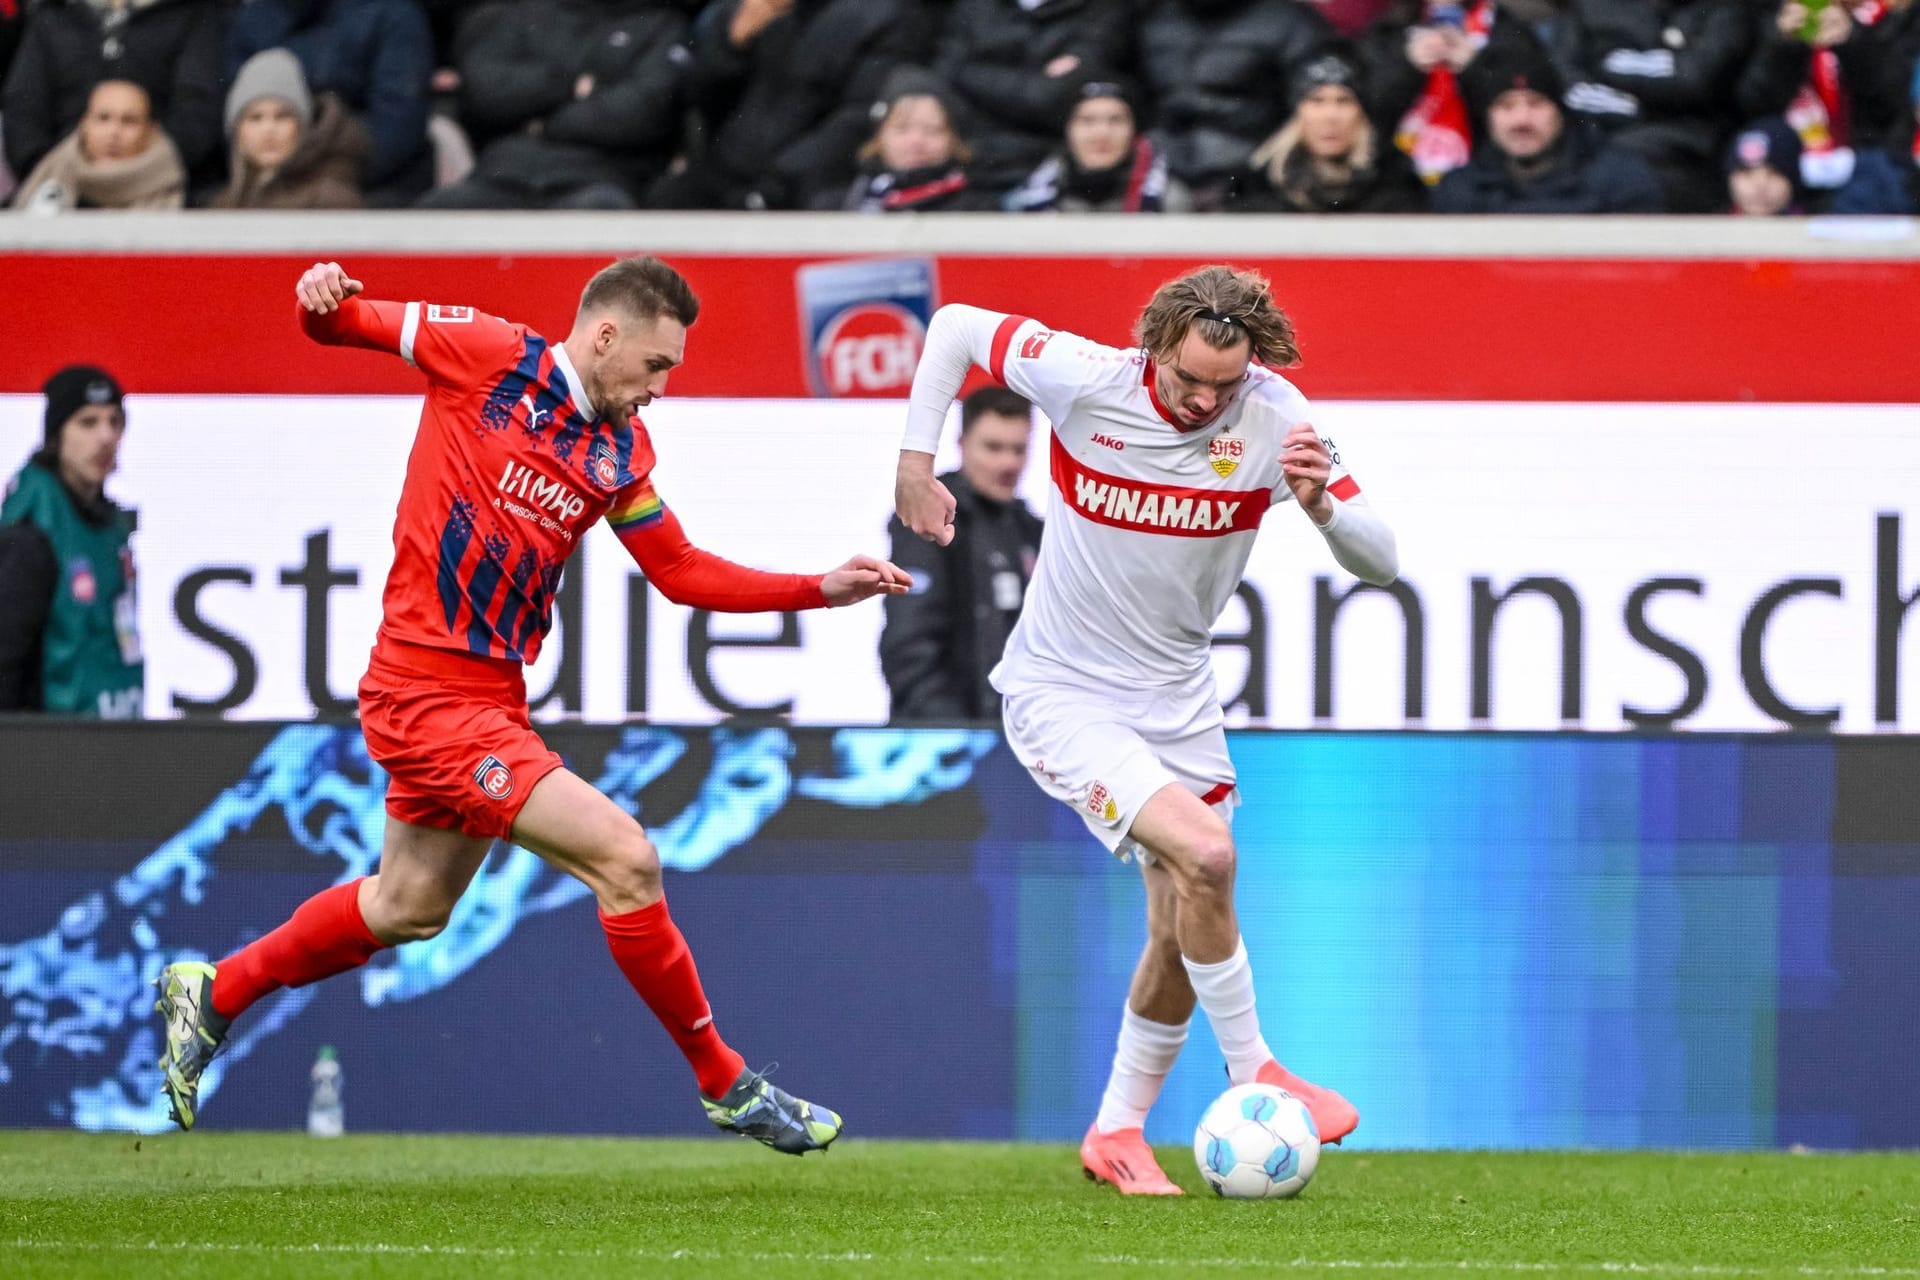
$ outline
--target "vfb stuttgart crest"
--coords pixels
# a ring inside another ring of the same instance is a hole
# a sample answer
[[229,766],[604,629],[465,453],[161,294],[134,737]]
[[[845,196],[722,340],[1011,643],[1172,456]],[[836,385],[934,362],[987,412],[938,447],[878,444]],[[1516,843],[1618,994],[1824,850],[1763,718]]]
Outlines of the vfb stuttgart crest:
[[488,755],[474,771],[473,778],[482,791],[491,799],[502,800],[513,792],[514,782],[512,771],[494,755]]
[[1211,468],[1222,478],[1230,476],[1236,469],[1244,455],[1245,443],[1242,439],[1224,434],[1209,441],[1209,460]]
[[1096,781],[1089,792],[1086,803],[1089,812],[1109,822],[1117,820],[1118,814],[1117,806],[1110,793],[1103,783]]

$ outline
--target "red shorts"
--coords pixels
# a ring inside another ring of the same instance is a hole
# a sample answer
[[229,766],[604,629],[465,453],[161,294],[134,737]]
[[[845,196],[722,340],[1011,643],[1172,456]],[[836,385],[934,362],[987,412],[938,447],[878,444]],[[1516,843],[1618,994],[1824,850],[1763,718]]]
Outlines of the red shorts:
[[362,730],[371,758],[390,774],[385,806],[390,817],[418,826],[457,830],[475,837],[508,838],[517,815],[536,783],[564,763],[531,728],[521,665],[381,639],[358,691]]

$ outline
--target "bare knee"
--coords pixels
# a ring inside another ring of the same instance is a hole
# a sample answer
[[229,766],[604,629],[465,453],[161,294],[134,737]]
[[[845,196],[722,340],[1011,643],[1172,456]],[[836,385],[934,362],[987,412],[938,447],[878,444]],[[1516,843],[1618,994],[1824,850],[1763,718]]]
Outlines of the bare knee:
[[1222,822],[1196,832],[1180,855],[1179,887],[1181,900],[1217,902],[1231,898],[1236,866],[1236,855],[1230,832]]
[[628,824],[618,837],[611,842],[597,868],[599,883],[595,888],[602,905],[612,915],[645,908],[662,898],[661,869],[656,848],[638,824]]
[[454,901],[444,901],[435,896],[397,893],[376,888],[373,900],[363,912],[366,925],[381,941],[396,945],[433,938],[444,930],[451,916]]

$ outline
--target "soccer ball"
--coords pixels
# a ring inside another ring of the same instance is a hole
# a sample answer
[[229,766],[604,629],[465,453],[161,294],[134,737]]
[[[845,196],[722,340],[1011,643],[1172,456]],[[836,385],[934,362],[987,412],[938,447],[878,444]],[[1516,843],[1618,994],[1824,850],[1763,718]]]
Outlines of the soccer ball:
[[1219,1196],[1238,1199],[1289,1198],[1298,1194],[1314,1176],[1321,1146],[1315,1125],[1304,1103],[1276,1086],[1254,1083],[1231,1088],[1216,1099],[1201,1117],[1193,1146],[1200,1175]]

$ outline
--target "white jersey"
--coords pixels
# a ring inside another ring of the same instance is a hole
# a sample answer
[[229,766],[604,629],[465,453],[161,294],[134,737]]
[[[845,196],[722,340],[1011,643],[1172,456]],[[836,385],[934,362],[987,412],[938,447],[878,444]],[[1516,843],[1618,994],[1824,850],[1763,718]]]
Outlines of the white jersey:
[[[922,362],[952,360],[942,348],[965,337],[966,363],[982,363],[996,379],[1033,401],[1052,423],[1048,520],[1023,609],[991,681],[1004,694],[1040,685],[1070,685],[1123,697],[1210,680],[1209,653],[1213,628],[1242,578],[1260,523],[1272,506],[1294,501],[1281,469],[1282,441],[1310,413],[1306,399],[1288,380],[1256,364],[1233,401],[1211,424],[1187,430],[1160,402],[1154,387],[1154,365],[1142,351],[1107,347],[1028,319],[955,306],[940,309]],[[1361,504],[1359,487],[1328,441],[1333,464],[1328,486],[1338,514],[1325,533],[1344,523],[1375,525],[1387,544],[1384,580],[1392,580],[1391,536],[1377,520],[1343,519],[1338,509]],[[911,418],[906,448],[924,448],[924,432]],[[914,413],[935,402],[939,388],[929,385],[925,404],[916,380]]]

